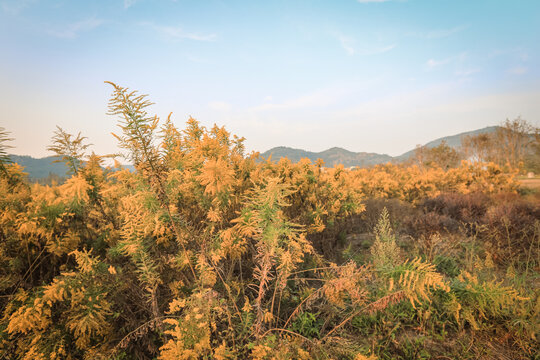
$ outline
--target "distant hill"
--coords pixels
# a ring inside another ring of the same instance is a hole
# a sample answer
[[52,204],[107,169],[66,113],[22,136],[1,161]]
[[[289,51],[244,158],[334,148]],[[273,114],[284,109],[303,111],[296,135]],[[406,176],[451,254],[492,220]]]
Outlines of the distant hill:
[[[320,152],[311,152],[303,150],[286,147],[275,147],[261,154],[262,157],[267,158],[271,155],[273,160],[279,160],[280,158],[287,157],[293,162],[297,162],[304,157],[314,161],[320,158],[324,161],[327,166],[332,166],[338,164],[342,164],[346,167],[356,166],[361,167],[369,166],[389,162],[400,162],[408,159],[414,154],[415,148],[408,151],[401,155],[394,157],[384,154],[361,152],[357,153],[336,147]],[[444,141],[452,148],[457,148],[461,146],[461,139],[466,136],[475,135],[494,132],[498,127],[492,126],[472,131],[465,132],[455,135],[439,138],[424,145],[429,148],[435,147],[439,145]]]
[[267,158],[271,155],[273,160],[279,160],[280,158],[287,157],[293,162],[297,162],[303,158],[307,158],[314,162],[318,159],[322,159],[325,163],[326,166],[333,166],[338,164],[342,164],[346,167],[355,166],[359,166],[364,167],[387,162],[392,160],[391,156],[383,154],[360,152],[356,153],[337,147],[332,148],[321,152],[311,152],[303,150],[286,147],[275,147],[260,155],[265,158]]
[[[361,152],[352,152],[342,148],[336,147],[320,152],[313,152],[286,147],[276,147],[261,154],[262,157],[267,158],[271,156],[273,160],[279,160],[280,158],[287,157],[293,162],[297,162],[303,158],[307,158],[314,162],[319,158],[323,160],[327,166],[333,166],[338,164],[342,164],[346,167],[356,166],[359,167],[365,167],[388,162],[399,162],[404,161],[414,154],[414,149],[395,157],[385,154]],[[67,168],[62,162],[52,163],[58,157],[52,156],[37,159],[29,156],[10,155],[12,161],[24,166],[24,171],[28,173],[31,180],[43,179],[52,174],[62,177],[67,176]],[[464,136],[471,135],[477,135],[483,133],[490,133],[496,131],[497,125],[485,128],[440,138],[427,143],[424,145],[430,148],[438,146],[443,140],[450,146],[456,148],[461,145],[461,140]],[[134,169],[132,165],[124,165],[128,168],[133,171]]]
[[[491,133],[497,130],[498,126],[492,126],[472,131],[464,132],[456,135],[439,138],[430,142],[424,145],[425,147],[430,148],[436,147],[440,145],[444,141],[451,147],[456,149],[460,147],[462,138],[466,136],[473,136],[485,133]],[[411,157],[414,153],[415,149],[413,149],[399,156],[395,157],[395,160],[400,161],[406,160]]]
[[28,173],[30,179],[37,179],[46,178],[50,173],[57,175],[64,178],[67,174],[68,169],[63,162],[53,163],[54,160],[58,159],[58,157],[52,156],[41,158],[34,158],[30,156],[10,155],[11,161],[20,165],[24,167],[24,172]]
[[[47,178],[51,174],[59,176],[61,178],[69,176],[68,174],[68,169],[63,162],[52,162],[60,157],[52,156],[41,158],[34,158],[30,156],[13,155],[9,155],[12,162],[17,163],[24,167],[24,172],[28,173],[29,180],[35,180]],[[123,166],[134,172],[134,167],[131,165],[125,165]]]

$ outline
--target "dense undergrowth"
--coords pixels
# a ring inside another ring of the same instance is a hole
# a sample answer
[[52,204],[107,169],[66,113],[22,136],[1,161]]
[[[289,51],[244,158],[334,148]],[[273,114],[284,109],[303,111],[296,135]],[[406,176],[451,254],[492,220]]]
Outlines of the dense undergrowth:
[[3,163],[0,184],[0,353],[5,359],[297,359],[536,358],[540,304],[538,297],[540,209],[536,195],[519,196],[517,183],[495,165],[466,163],[454,169],[407,167],[389,164],[368,169],[325,168],[323,164],[261,161],[256,154],[245,154],[241,139],[216,126],[208,130],[191,118],[184,130],[178,130],[168,118],[163,124],[145,112],[150,104],[145,97],[113,84],[110,113],[119,117],[120,133],[116,137],[138,171],[102,168],[104,158],[94,155],[84,158],[84,139],[71,137],[60,128],[53,149],[65,159],[73,174],[64,184],[49,186],[28,183],[19,165]]

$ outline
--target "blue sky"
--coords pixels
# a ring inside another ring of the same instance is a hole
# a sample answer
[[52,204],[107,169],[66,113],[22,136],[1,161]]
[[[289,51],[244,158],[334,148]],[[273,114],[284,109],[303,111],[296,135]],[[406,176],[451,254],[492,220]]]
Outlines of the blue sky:
[[224,125],[230,132],[245,137],[248,150],[263,151],[282,145],[316,151],[338,146],[354,151],[380,152],[396,155],[435,138],[497,124],[520,115],[534,124],[540,125],[540,1],[422,0],[205,1],[137,0],[72,1],[62,0],[0,0],[0,124],[15,136],[13,153],[44,157],[56,124],[73,133],[81,131],[94,144],[93,149],[102,154],[116,151],[116,141],[109,133],[116,131],[116,120],[106,114],[111,88],[102,81],[109,80],[150,95],[155,113],[164,118],[172,110],[175,123],[181,128],[190,115],[207,125]]

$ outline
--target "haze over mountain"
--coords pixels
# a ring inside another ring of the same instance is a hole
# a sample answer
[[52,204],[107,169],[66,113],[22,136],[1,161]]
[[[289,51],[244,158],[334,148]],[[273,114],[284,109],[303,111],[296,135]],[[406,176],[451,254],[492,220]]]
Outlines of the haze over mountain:
[[[292,162],[297,162],[303,158],[307,158],[314,162],[318,159],[322,159],[327,166],[333,166],[338,164],[342,164],[346,167],[356,166],[360,168],[393,161],[398,162],[407,160],[410,156],[414,154],[414,149],[395,157],[385,154],[361,152],[354,152],[338,147],[334,147],[321,152],[313,152],[281,146],[273,148],[261,154],[262,157],[266,159],[272,156],[272,160],[277,161],[281,158],[285,157],[289,158]],[[50,174],[54,174],[64,178],[67,173],[67,167],[61,162],[53,163],[58,157],[52,156],[37,159],[29,156],[11,155],[11,160],[25,167],[24,171],[28,173],[31,179],[40,179],[45,178]],[[428,148],[437,147],[443,140],[450,146],[457,149],[461,144],[461,140],[464,136],[471,135],[477,135],[481,133],[489,133],[496,130],[498,126],[493,126],[462,133],[456,135],[439,138],[425,144]],[[126,165],[126,167],[133,169],[132,165]]]
[[[461,145],[462,138],[466,136],[473,136],[478,135],[484,133],[488,133],[495,132],[499,126],[492,126],[484,128],[462,133],[456,135],[439,138],[425,144],[424,147],[431,148],[439,146],[444,140],[447,145],[455,149],[459,148]],[[401,155],[395,157],[396,160],[402,161],[406,160],[414,154],[415,149],[411,149],[413,150],[408,151]]]
[[[262,157],[268,158],[272,155],[272,160],[278,161],[281,158],[286,157],[295,163],[302,158],[308,158],[312,161],[316,161],[317,159],[321,159],[325,162],[326,166],[333,166],[338,164],[342,164],[346,167],[355,166],[362,167],[385,163],[392,161],[399,162],[409,159],[414,153],[415,149],[412,149],[398,156],[393,157],[386,154],[359,152],[352,152],[342,148],[336,147],[320,152],[313,152],[286,147],[275,147],[261,154]],[[424,146],[431,148],[438,146],[444,141],[452,148],[460,148],[462,137],[494,132],[499,126],[491,126],[485,128],[461,133],[436,139],[425,144]]]
[[66,176],[68,169],[63,162],[53,162],[59,158],[55,156],[50,156],[42,158],[34,158],[30,156],[14,155],[10,155],[11,161],[20,165],[24,167],[24,172],[28,173],[29,179],[37,179],[46,178],[50,174],[54,174],[62,177]]
[[[14,155],[9,155],[12,162],[16,163],[24,167],[24,171],[32,181],[47,178],[50,174],[55,175],[61,178],[68,176],[68,169],[63,162],[53,162],[60,158],[56,156],[50,156],[42,158],[34,158],[30,156]],[[134,169],[133,165],[122,165],[132,170]]]
[[261,155],[265,158],[272,156],[272,160],[279,160],[280,158],[287,157],[293,162],[297,162],[303,158],[307,158],[314,162],[318,159],[324,160],[326,166],[331,166],[339,164],[343,164],[345,167],[356,166],[364,167],[387,162],[393,159],[390,155],[382,154],[361,152],[355,153],[339,147],[334,147],[321,152],[312,152],[286,147],[277,147],[272,149],[271,149]]

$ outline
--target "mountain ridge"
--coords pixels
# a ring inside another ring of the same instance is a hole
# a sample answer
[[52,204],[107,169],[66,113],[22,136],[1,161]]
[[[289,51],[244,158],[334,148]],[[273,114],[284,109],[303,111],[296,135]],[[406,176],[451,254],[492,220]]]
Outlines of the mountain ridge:
[[[346,167],[354,166],[359,167],[370,166],[390,162],[401,162],[407,160],[414,155],[415,149],[412,149],[398,156],[391,156],[387,154],[364,152],[353,152],[339,147],[335,147],[319,152],[312,152],[301,149],[297,149],[283,146],[279,146],[260,154],[263,158],[268,159],[271,155],[273,160],[278,160],[283,157],[289,158],[292,162],[296,162],[303,158],[307,158],[314,162],[318,159],[322,159],[327,166],[333,166],[338,164],[342,164]],[[489,126],[480,129],[464,132],[457,134],[438,138],[427,143],[423,146],[430,148],[439,146],[444,140],[449,147],[456,148],[461,146],[462,137],[494,132],[499,126]]]
[[[314,162],[321,158],[327,166],[333,166],[338,164],[342,164],[346,167],[365,167],[390,162],[398,162],[405,161],[414,154],[414,149],[397,156],[393,156],[371,152],[355,152],[339,147],[333,147],[319,152],[315,152],[283,146],[278,146],[260,154],[263,158],[267,159],[272,156],[271,160],[278,161],[283,157],[287,157],[293,162],[298,162],[303,158],[307,158]],[[29,174],[29,179],[42,179],[47,177],[52,174],[62,177],[67,175],[67,168],[63,162],[53,162],[59,158],[55,156],[50,156],[42,158],[35,158],[25,155],[10,155],[11,160],[23,166],[25,172]],[[476,135],[481,133],[492,132],[496,130],[498,126],[491,126],[484,128],[439,138],[429,142],[424,145],[431,148],[437,146],[444,140],[451,147],[456,148],[461,145],[461,138],[468,135]],[[124,165],[132,170],[132,165]]]
[[356,153],[339,147],[335,147],[319,152],[314,152],[282,146],[268,150],[268,151],[260,155],[264,158],[268,158],[272,155],[272,160],[279,160],[280,158],[287,157],[293,162],[298,162],[303,158],[307,158],[314,162],[321,158],[327,166],[333,166],[338,164],[342,164],[347,167],[354,166],[369,166],[384,162],[392,161],[391,155],[384,154],[361,152]]
[[[454,135],[447,136],[435,139],[427,143],[423,146],[430,148],[438,146],[444,141],[445,141],[447,145],[455,149],[459,148],[461,145],[461,139],[466,136],[473,136],[484,133],[488,133],[495,132],[500,126],[489,126],[480,129],[464,132]],[[407,159],[414,154],[415,148],[395,157],[398,160],[403,161]]]

